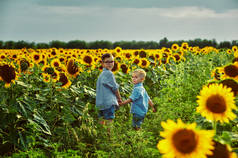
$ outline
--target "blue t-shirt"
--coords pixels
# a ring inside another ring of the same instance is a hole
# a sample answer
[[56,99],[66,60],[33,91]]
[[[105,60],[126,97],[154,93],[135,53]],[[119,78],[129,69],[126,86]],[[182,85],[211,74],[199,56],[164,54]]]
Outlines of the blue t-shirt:
[[109,70],[105,68],[103,68],[103,72],[100,75],[97,81],[96,90],[96,107],[100,109],[100,110],[104,110],[109,108],[113,105],[118,105],[118,102],[116,97],[115,92],[119,87],[119,86],[116,82],[115,78],[112,72]]
[[137,83],[139,84],[134,85],[133,91],[130,97],[128,98],[132,99],[131,113],[137,114],[143,117],[145,116],[148,110],[148,103],[150,98],[147,93],[142,83]]

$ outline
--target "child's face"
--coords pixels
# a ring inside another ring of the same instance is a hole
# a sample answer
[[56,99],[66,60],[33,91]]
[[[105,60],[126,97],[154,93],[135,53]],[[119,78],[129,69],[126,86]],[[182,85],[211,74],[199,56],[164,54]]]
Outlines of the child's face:
[[140,77],[138,73],[133,73],[132,76],[132,82],[134,85],[139,83],[143,82],[144,78]]
[[114,61],[113,57],[108,57],[107,59],[106,57],[102,63],[103,68],[105,68],[109,70],[113,70],[112,69],[114,66]]

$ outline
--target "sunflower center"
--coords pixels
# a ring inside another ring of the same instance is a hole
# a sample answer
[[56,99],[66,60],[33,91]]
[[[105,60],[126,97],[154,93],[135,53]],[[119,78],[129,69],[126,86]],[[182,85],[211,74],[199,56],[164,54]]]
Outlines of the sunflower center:
[[138,58],[137,60],[136,58],[134,61],[135,64],[138,64],[139,62]]
[[207,155],[207,158],[229,158],[230,156],[229,157],[229,152],[226,146],[220,143],[215,141],[215,146],[214,144],[215,149],[213,150],[213,154],[211,155]]
[[145,66],[147,65],[147,61],[143,60],[142,61],[142,65]]
[[34,58],[35,60],[39,60],[40,59],[39,55],[35,55]]
[[232,65],[229,65],[224,68],[225,74],[226,74],[231,77],[236,77],[238,74],[238,68],[236,66]]
[[85,56],[84,61],[89,64],[92,62],[92,58],[88,56]]
[[114,66],[112,69],[113,72],[117,70],[118,69],[118,65],[115,61]]
[[67,84],[68,83],[68,79],[64,73],[60,73],[60,77],[59,82],[63,83],[62,84],[61,86],[63,86]]
[[56,52],[54,51],[50,53],[54,56],[56,55]]
[[140,51],[139,55],[141,58],[145,58],[146,56],[146,52],[144,51]]
[[174,58],[175,56],[176,61],[179,61],[180,57],[179,55],[175,55]]
[[128,68],[127,67],[126,65],[121,65],[121,68],[123,73],[127,73]]
[[198,140],[197,139],[196,135],[195,134],[192,130],[184,129],[182,129],[180,130],[173,135],[172,140],[173,143],[176,149],[180,152],[184,154],[186,154],[190,153],[194,151],[197,145]]
[[216,113],[222,113],[226,111],[226,104],[224,98],[222,96],[215,94],[217,95],[213,95],[208,98],[206,103],[207,107],[211,112]]
[[59,67],[59,63],[58,62],[54,62],[54,66],[57,67]]
[[67,66],[67,70],[69,73],[69,74],[73,75],[77,73],[78,71],[78,69],[76,65],[75,65],[73,60],[70,60]]
[[223,80],[221,83],[224,85],[226,85],[226,86],[231,88],[233,93],[235,94],[233,95],[236,95],[238,91],[238,83],[232,79],[225,79],[227,80]]
[[126,58],[130,58],[131,56],[128,52],[126,55]]
[[11,83],[11,80],[15,80],[16,76],[15,70],[12,66],[6,65],[2,65],[4,66],[0,66],[0,75],[5,82],[7,83]]

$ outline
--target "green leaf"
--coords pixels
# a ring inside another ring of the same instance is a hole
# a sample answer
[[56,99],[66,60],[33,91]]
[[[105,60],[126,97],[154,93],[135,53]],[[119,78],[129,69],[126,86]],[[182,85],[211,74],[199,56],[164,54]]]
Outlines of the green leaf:
[[39,128],[37,129],[45,133],[46,134],[51,135],[51,133],[50,129],[48,125],[41,115],[37,112],[34,114],[33,115],[33,120],[28,120],[31,122],[37,126],[35,127]]

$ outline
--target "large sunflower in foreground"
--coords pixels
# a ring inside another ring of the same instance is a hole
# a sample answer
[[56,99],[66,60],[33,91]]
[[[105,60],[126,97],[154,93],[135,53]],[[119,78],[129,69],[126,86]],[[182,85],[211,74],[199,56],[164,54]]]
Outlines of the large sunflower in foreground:
[[234,100],[235,98],[231,89],[226,87],[221,84],[212,84],[208,86],[204,86],[202,90],[201,89],[200,94],[198,97],[197,104],[198,102],[197,112],[201,113],[202,116],[206,117],[207,120],[225,122],[229,122],[229,120],[233,120],[237,117],[236,116],[232,111],[232,109],[236,109],[235,101]]
[[184,124],[179,118],[177,122],[178,123],[176,123],[171,120],[167,120],[167,122],[162,122],[161,124],[164,129],[164,131],[160,132],[160,135],[166,139],[161,140],[157,145],[157,147],[162,154],[164,154],[163,157],[170,158],[206,158],[206,155],[210,155],[212,154],[211,150],[214,149],[212,139],[215,133],[214,131],[202,130],[197,129],[196,127],[196,123],[188,124]]

